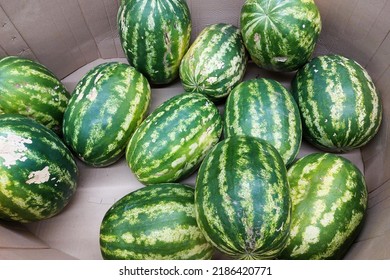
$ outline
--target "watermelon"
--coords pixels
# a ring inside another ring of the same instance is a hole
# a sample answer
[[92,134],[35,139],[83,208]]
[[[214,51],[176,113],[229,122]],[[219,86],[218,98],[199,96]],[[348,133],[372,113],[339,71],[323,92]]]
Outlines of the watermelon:
[[292,82],[292,93],[299,107],[302,119],[303,134],[307,141],[326,152],[344,152],[364,146],[374,137],[379,129],[382,118],[382,106],[379,93],[366,70],[354,60],[338,55],[323,55],[315,58],[298,71]]
[[43,220],[58,214],[69,202],[76,190],[78,174],[77,166],[72,154],[55,133],[33,119],[18,114],[2,114],[0,118],[0,219],[25,223]]
[[205,94],[212,100],[216,101],[222,99],[227,96],[230,92],[243,78],[245,73],[247,62],[247,54],[241,37],[240,30],[235,26],[221,23],[207,26],[198,36],[182,60],[180,67],[180,76],[184,89],[189,92],[197,92]]
[[366,213],[368,195],[364,177],[358,168],[348,160],[338,155],[326,153],[313,153],[302,158],[292,165],[288,171],[288,178],[291,190],[292,210],[291,229],[287,244],[279,257],[283,259],[338,259],[342,258],[353,242],[360,230]]
[[290,164],[294,160],[298,153],[301,145],[302,135],[301,121],[298,108],[294,99],[288,90],[281,84],[274,80],[261,78],[244,81],[234,88],[227,100],[224,115],[224,132],[225,138],[235,135],[246,135],[266,140],[276,148],[282,157],[286,165]]
[[191,31],[191,16],[186,1],[182,0],[122,0],[120,6],[117,19],[120,38],[122,46],[129,63],[146,76],[150,83],[155,84],[168,84],[179,76],[179,69],[181,60],[188,49],[190,43]]
[[221,117],[217,108],[209,99],[202,94],[198,93],[184,93],[173,97],[162,104],[149,115],[136,130],[130,140],[126,152],[126,158],[129,166],[139,181],[145,184],[176,182],[183,179],[197,169],[207,152],[218,142],[222,132],[222,122]]
[[313,52],[322,27],[320,15],[318,8],[313,0],[246,0],[242,8],[240,18],[241,30],[244,43],[253,61],[261,67],[269,70],[286,72],[296,70],[305,64],[311,56]]
[[98,167],[107,166],[114,163],[124,154],[126,146],[134,130],[143,120],[149,107],[151,96],[151,90],[147,79],[140,73],[129,65],[117,62],[112,62],[98,65],[87,73],[76,86],[64,115],[63,131],[65,141],[80,159],[89,165]]
[[60,135],[62,131],[61,129],[64,112],[67,106],[70,95],[58,78],[44,66],[38,63],[28,59],[13,56],[9,56],[0,60],[0,114],[20,114],[34,119]]
[[272,259],[278,256],[286,243],[290,226],[290,217],[291,205],[286,167],[281,157],[275,148],[264,140],[246,136],[232,136],[221,141],[209,152],[200,167],[196,181],[195,194],[195,207],[198,224],[204,235],[217,249],[231,257],[241,259]]
[[115,203],[106,213],[100,226],[100,246],[103,259],[160,260],[166,259],[171,260],[206,259],[210,259],[213,253],[213,246],[207,242],[197,225],[194,204],[194,190],[189,186],[176,183],[164,183],[162,184],[148,185],[125,196]]

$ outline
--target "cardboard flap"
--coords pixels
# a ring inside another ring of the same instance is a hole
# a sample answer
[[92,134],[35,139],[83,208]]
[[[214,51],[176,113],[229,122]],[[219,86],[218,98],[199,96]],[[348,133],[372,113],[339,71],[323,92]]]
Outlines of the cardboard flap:
[[0,249],[0,259],[3,260],[71,260],[76,259],[71,256],[57,250],[53,249],[37,249],[33,250],[29,249]]
[[46,244],[40,239],[34,235],[23,225],[15,223],[0,221],[0,249],[9,248],[19,248],[38,249],[49,248],[47,244]]

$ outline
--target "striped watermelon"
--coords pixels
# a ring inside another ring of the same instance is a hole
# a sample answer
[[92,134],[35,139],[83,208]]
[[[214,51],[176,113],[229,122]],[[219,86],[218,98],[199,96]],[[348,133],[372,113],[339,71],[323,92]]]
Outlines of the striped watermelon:
[[217,107],[203,95],[199,93],[185,93],[176,96],[168,100],[161,105],[147,117],[143,123],[136,129],[127,147],[126,156],[129,166],[138,179],[143,183],[148,184],[174,182],[182,179],[193,172],[197,168],[207,152],[218,142],[222,132],[222,121]]
[[126,146],[133,132],[146,115],[149,106],[151,95],[151,89],[146,78],[132,67],[126,64],[114,62],[99,65],[87,73],[76,86],[64,115],[64,123],[63,128],[65,141],[75,152],[80,159],[90,165],[99,167],[109,165],[115,162],[124,154]]
[[123,0],[118,11],[118,23],[119,33],[123,49],[130,64],[146,76],[151,83],[156,84],[166,84],[172,81],[178,77],[180,62],[189,47],[191,34],[191,16],[186,1],[182,0]]
[[262,139],[258,139],[246,136],[234,136],[225,139],[216,145],[201,164],[196,181],[195,196],[195,207],[198,224],[207,239],[222,252],[235,258],[244,259],[271,259],[276,257],[283,248],[287,240],[290,226],[290,214],[291,206],[288,181],[286,168],[281,157],[274,147]]
[[245,73],[247,62],[247,57],[245,47],[242,41],[240,30],[235,26],[221,23],[208,26],[201,32],[184,57],[180,66],[180,77],[185,90],[189,92],[198,92],[206,95],[213,100],[217,100],[221,99],[229,94],[233,87],[237,85],[243,78]]
[[302,158],[292,165],[288,172],[288,177],[291,189],[292,207],[292,218],[290,235],[287,244],[280,257],[288,259],[341,259],[346,252],[359,232],[366,212],[368,195],[364,178],[362,174],[351,162],[344,158],[333,154],[321,153],[315,153]]
[[246,0],[242,8],[240,21],[242,34],[245,45],[253,61],[259,66],[269,70],[280,71],[292,71],[298,69],[306,63],[312,54],[322,27],[320,14],[314,0]]
[[33,118],[55,132],[60,135],[62,125],[63,115],[69,100],[70,96],[62,83],[44,66],[34,61],[19,57],[9,56],[0,60],[0,114],[9,113],[19,114]]
[[180,184],[169,183],[163,184],[150,185],[135,191],[125,196],[113,205],[106,213],[101,224],[100,233],[100,246],[103,259],[121,259],[144,260],[156,259],[161,260],[210,259],[213,253],[213,247],[207,242],[199,229],[195,218],[194,197],[194,191],[191,187]]
[[21,115],[11,114],[2,114],[0,118],[0,219],[15,221],[26,223],[50,218],[60,212],[67,204],[75,192],[77,183],[78,169],[71,153],[54,132],[32,119]]
[[306,65],[298,71],[292,83],[292,92],[298,104],[301,113],[304,137],[311,143],[321,149],[332,152],[343,152],[361,147],[373,138],[379,129],[382,118],[382,107],[380,98],[375,86],[366,70],[356,62],[352,60],[339,55],[326,55],[314,58]]
[[294,99],[287,89],[278,82],[270,79],[261,78],[259,79],[254,79],[243,82],[233,89],[227,100],[225,108],[224,121],[225,126],[224,132],[225,138],[235,135],[246,135],[266,140],[276,148],[282,157],[286,165],[290,164],[295,158],[299,151],[301,145],[302,135],[301,121],[298,108]]

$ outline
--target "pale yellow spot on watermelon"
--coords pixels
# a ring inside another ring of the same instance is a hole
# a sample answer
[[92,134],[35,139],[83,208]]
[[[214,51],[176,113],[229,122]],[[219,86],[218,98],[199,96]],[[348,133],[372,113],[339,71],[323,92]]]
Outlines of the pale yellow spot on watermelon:
[[290,230],[290,237],[292,238],[296,237],[299,231],[299,227],[300,226],[297,225],[293,226]]
[[329,212],[324,214],[322,219],[320,221],[321,225],[325,227],[331,224],[334,220],[334,212]]
[[212,84],[218,81],[217,77],[209,77],[206,81],[211,84]]
[[288,59],[288,57],[274,57],[273,60],[274,62],[279,63],[285,63]]
[[156,244],[160,242],[169,243],[173,243],[184,240],[188,239],[192,240],[201,238],[202,234],[197,226],[191,226],[181,225],[183,226],[178,226],[174,228],[163,228],[159,230],[155,230],[147,234],[142,234],[135,240],[139,244],[143,244],[147,246],[151,246]]
[[80,92],[75,93],[77,94],[77,99],[76,97],[75,103],[81,102],[80,101],[83,99],[84,95]]
[[187,160],[186,156],[183,156],[179,158],[172,162],[171,166],[174,168],[184,163],[185,163],[186,159]]
[[41,170],[32,172],[31,172],[28,177],[30,179],[25,182],[28,184],[40,184],[49,181],[50,177],[49,167],[47,166]]
[[104,74],[100,72],[96,75],[94,82],[95,85],[98,84],[101,78],[104,77]]
[[105,242],[115,242],[117,239],[118,238],[114,235],[100,235],[100,239]]
[[261,37],[259,33],[255,33],[254,35],[254,39],[255,43],[259,43],[261,41]]
[[168,173],[169,171],[169,169],[165,169],[159,172],[155,173],[155,176],[152,177],[159,177],[164,175]]
[[313,206],[313,210],[311,214],[311,224],[316,224],[318,220],[322,217],[323,212],[326,210],[326,206],[325,202],[321,200],[317,200],[314,204]]
[[11,182],[8,178],[8,177],[6,174],[5,176],[0,174],[0,189],[4,188],[10,184]]
[[307,227],[306,228],[302,235],[302,244],[298,247],[294,248],[291,254],[292,256],[299,255],[306,253],[310,248],[310,244],[318,243],[319,239],[320,229],[317,227],[311,225]]
[[194,154],[197,148],[198,148],[198,144],[196,143],[192,143],[194,144],[190,145],[189,155],[190,155]]
[[129,232],[125,233],[121,236],[121,237],[123,241],[130,244],[134,242],[135,240],[134,236]]
[[24,144],[33,144],[31,139],[21,137],[17,135],[7,135],[6,137],[2,136],[0,138],[0,156],[3,160],[3,165],[9,168],[14,165],[19,161],[23,162],[27,160],[26,153],[28,149]]
[[309,226],[308,226],[303,234],[303,242],[306,243],[310,244],[317,243],[319,240],[320,229],[317,227],[311,225]]
[[364,214],[359,212],[360,213],[357,213],[353,214],[348,225],[347,226],[346,230],[343,232],[337,231],[329,244],[327,249],[324,253],[314,256],[314,258],[320,259],[327,258],[333,255],[335,251],[339,249],[345,242],[346,240],[359,225],[362,221]]
[[159,219],[163,215],[165,215],[174,212],[183,212],[186,216],[194,217],[195,214],[193,205],[183,205],[173,202],[166,202],[168,203],[159,204],[155,205],[147,206],[146,205],[141,208],[134,208],[130,210],[123,213],[123,218],[129,225],[133,225],[141,222],[138,217],[143,214],[147,215],[149,220]]

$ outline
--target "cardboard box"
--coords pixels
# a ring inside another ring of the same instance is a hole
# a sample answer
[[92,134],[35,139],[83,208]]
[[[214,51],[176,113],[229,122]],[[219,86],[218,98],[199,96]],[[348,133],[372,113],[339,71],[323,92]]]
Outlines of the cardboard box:
[[[362,231],[345,258],[350,259],[390,259],[390,216],[388,212],[390,205],[390,149],[388,131],[388,124],[390,117],[390,0],[316,0],[322,16],[323,28],[315,54],[337,53],[355,59],[368,70],[381,94],[384,107],[384,120],[379,134],[365,147],[343,155],[351,160],[364,172],[369,190],[369,205],[368,214]],[[85,73],[94,66],[109,60],[126,61],[119,41],[116,23],[116,15],[120,0],[74,0],[60,1],[46,0],[38,1],[16,0],[0,0],[0,57],[8,55],[18,55],[36,60],[45,65],[61,78],[70,92]],[[143,186],[134,177],[123,158],[114,165],[104,168],[92,168],[78,161],[80,175],[77,193],[65,210],[58,215],[45,221],[24,225],[0,221],[0,259],[101,259],[99,244],[99,227],[104,214],[112,204],[126,194]],[[208,24],[222,22],[239,25],[240,10],[245,0],[186,0],[191,10],[193,28],[192,39]],[[153,88],[153,94],[151,110],[174,95],[183,92],[182,84],[178,81],[167,87]],[[293,75],[270,73],[250,64],[246,78],[257,77],[273,77],[288,87]],[[299,156],[316,151],[304,142]],[[182,181],[193,186],[196,174]]]

